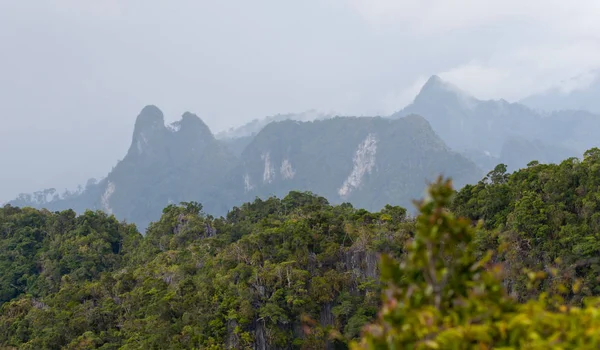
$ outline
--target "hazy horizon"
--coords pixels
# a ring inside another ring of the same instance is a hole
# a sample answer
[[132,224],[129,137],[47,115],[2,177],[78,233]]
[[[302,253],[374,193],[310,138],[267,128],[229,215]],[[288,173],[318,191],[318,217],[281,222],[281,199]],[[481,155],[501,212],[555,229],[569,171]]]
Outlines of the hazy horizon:
[[199,115],[215,133],[265,116],[314,109],[325,112],[333,111],[345,115],[387,115],[406,106],[429,76],[436,74],[481,99],[502,98],[513,101],[549,88],[567,79],[600,67],[600,2],[587,0],[573,4],[556,1],[484,1],[462,0],[450,3],[444,1],[342,0],[316,0],[288,3],[275,1],[231,2],[182,1],[178,2],[104,0],[96,2],[61,0],[50,2],[0,0],[0,39],[4,53],[0,57],[0,104],[2,108],[0,135],[3,170],[0,174],[0,203],[13,199],[19,193],[54,187],[61,191],[84,183],[90,177],[103,177],[128,149],[136,116],[145,105],[153,104],[164,110],[166,121],[175,121],[185,110]]

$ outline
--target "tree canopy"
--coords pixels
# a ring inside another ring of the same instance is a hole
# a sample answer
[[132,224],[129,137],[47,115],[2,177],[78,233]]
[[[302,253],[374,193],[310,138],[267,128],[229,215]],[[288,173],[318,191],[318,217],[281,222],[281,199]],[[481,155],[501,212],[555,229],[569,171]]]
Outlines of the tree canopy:
[[216,218],[206,214],[199,202],[186,202],[165,207],[160,219],[150,225],[144,237],[132,226],[102,212],[88,211],[78,216],[71,210],[56,212],[6,206],[0,209],[0,348],[41,349],[352,349],[517,349],[596,349],[600,344],[599,262],[600,251],[600,150],[592,149],[580,160],[572,158],[553,166],[531,162],[527,168],[509,174],[501,164],[477,184],[454,191],[450,181],[441,179],[431,185],[426,199],[417,203],[418,215],[412,218],[405,208],[388,205],[374,213],[345,204],[332,205],[324,198],[309,192],[291,192],[283,198],[258,199],[231,209],[225,217]]
[[[575,284],[570,291],[563,284],[558,290],[542,291],[538,297],[522,303],[508,294],[502,282],[503,265],[492,263],[493,251],[477,258],[477,235],[469,220],[458,218],[447,209],[452,193],[450,182],[440,180],[430,188],[430,200],[421,203],[414,238],[407,247],[407,253],[400,263],[390,258],[383,258],[381,270],[383,281],[387,284],[382,307],[377,321],[366,328],[364,338],[358,343],[353,343],[353,349],[545,349],[597,349],[600,344],[600,300],[596,298],[585,299],[582,307],[569,305],[562,296],[580,291],[581,284]],[[533,289],[539,286],[539,281],[548,278],[545,273],[531,271],[525,275],[528,280],[528,287]],[[557,276],[558,272],[553,270],[550,278]]]

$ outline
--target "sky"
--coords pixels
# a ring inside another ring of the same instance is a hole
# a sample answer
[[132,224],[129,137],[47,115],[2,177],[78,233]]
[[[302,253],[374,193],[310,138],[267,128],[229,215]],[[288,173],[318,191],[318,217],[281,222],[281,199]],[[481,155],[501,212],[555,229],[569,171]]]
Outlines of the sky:
[[199,115],[215,133],[263,116],[314,109],[346,115],[387,115],[409,104],[428,77],[435,74],[482,99],[501,98],[513,101],[546,89],[566,79],[600,67],[600,1],[510,0],[311,0],[293,1],[271,0],[185,0],[171,1],[149,0],[0,0],[0,203],[14,198],[17,194],[53,187],[60,191],[84,183],[88,178],[105,176],[128,149],[136,116],[146,104],[155,104],[164,111],[167,121],[176,121],[185,110]]

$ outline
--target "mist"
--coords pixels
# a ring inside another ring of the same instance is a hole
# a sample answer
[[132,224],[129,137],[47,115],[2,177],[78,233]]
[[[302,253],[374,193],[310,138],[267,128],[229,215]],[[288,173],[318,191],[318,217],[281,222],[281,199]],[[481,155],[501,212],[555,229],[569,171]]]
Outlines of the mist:
[[1,170],[0,175],[0,203],[14,198],[17,194],[55,186],[59,191],[82,184],[90,177],[103,177],[127,151],[136,116],[145,104],[160,106],[169,121],[177,120],[184,111],[194,111],[215,132],[264,116],[312,109],[346,115],[390,115],[410,102],[424,81],[435,73],[481,98],[503,98],[514,101],[595,68],[600,60],[600,4],[596,1],[580,1],[576,5],[555,1],[454,1],[451,7],[445,1],[423,1],[356,0],[352,1],[312,0],[298,2],[254,1],[96,1],[57,0],[52,2],[0,0],[0,121]]

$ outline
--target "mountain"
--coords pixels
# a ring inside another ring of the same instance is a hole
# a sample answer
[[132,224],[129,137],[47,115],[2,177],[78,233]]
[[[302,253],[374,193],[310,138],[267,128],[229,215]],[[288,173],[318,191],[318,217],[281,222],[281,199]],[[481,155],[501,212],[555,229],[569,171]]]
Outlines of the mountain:
[[564,81],[554,87],[542,92],[524,98],[519,102],[536,110],[550,112],[564,110],[579,110],[588,111],[596,114],[600,114],[600,70],[593,70],[588,72]]
[[344,117],[306,122],[287,120],[270,123],[254,136],[238,158],[224,141],[216,139],[207,126],[197,116],[186,112],[178,122],[165,127],[163,113],[155,106],[146,106],[136,119],[131,145],[127,154],[104,179],[98,182],[92,181],[79,191],[60,196],[52,189],[37,192],[32,195],[22,195],[9,204],[59,210],[71,208],[80,213],[88,209],[99,209],[136,224],[143,230],[150,222],[159,218],[162,208],[170,203],[196,201],[202,203],[206,212],[215,215],[225,215],[228,209],[244,202],[273,195],[283,195],[292,190],[311,191],[325,197],[334,203],[349,202],[358,207],[378,210],[388,203],[409,206],[412,199],[420,197],[427,183],[441,173],[452,177],[459,186],[479,180],[481,173],[473,163],[457,153],[450,151],[423,117],[410,116],[396,120],[364,117],[358,118]]
[[495,156],[499,155],[505,140],[509,136],[528,136],[529,130],[533,129],[538,119],[538,115],[526,107],[516,104],[511,104],[504,100],[494,101],[480,101],[434,75],[425,84],[412,103],[401,111],[393,115],[396,117],[414,114],[422,115],[430,122],[433,128],[450,147],[457,151],[478,150]]
[[412,103],[401,111],[393,114],[392,119],[418,113],[427,119],[436,133],[454,150],[466,155],[476,162],[483,170],[491,170],[493,163],[503,162],[508,164],[512,169],[524,167],[529,160],[536,159],[547,162],[557,162],[569,157],[577,155],[598,144],[598,139],[588,130],[600,130],[600,117],[589,113],[564,111],[547,114],[541,114],[520,103],[510,103],[504,100],[493,100],[483,101],[475,98],[436,76],[432,76],[423,87]]
[[116,165],[106,178],[96,184],[89,185],[80,193],[65,198],[57,197],[52,201],[27,203],[27,196],[23,196],[10,204],[17,205],[31,205],[56,210],[71,208],[81,212],[87,209],[100,209],[119,218],[134,222],[143,228],[160,216],[163,207],[168,204],[201,199],[205,209],[209,212],[224,213],[227,209],[221,206],[227,204],[219,182],[235,165],[236,159],[226,146],[216,140],[207,126],[194,114],[184,113],[181,120],[165,127],[163,114],[156,106],[146,106],[136,119],[131,145],[125,158]]
[[232,186],[236,193],[243,193],[242,201],[270,195],[281,196],[292,190],[311,191],[324,196],[334,203],[349,202],[368,210],[379,209],[388,203],[409,206],[411,200],[422,195],[427,180],[433,180],[441,173],[452,177],[459,186],[476,181],[480,173],[474,164],[462,156],[450,150],[434,132],[427,121],[420,116],[413,115],[395,120],[385,118],[341,117],[311,122],[284,121],[269,124],[259,133],[243,152]]
[[132,218],[148,223],[158,217],[166,204],[201,199],[207,212],[223,212],[227,210],[221,194],[220,181],[234,166],[236,158],[226,147],[216,140],[207,126],[197,116],[190,113],[183,114],[182,119],[165,128],[163,114],[155,107],[146,107],[137,119],[131,147],[125,158],[115,168],[107,178],[107,186],[101,200],[102,208],[109,212],[120,213],[119,217]]

